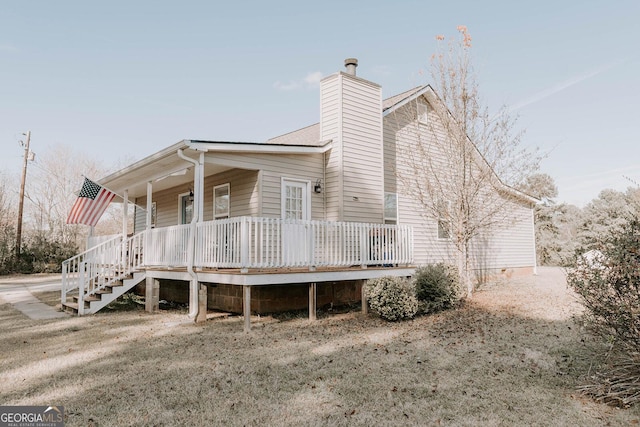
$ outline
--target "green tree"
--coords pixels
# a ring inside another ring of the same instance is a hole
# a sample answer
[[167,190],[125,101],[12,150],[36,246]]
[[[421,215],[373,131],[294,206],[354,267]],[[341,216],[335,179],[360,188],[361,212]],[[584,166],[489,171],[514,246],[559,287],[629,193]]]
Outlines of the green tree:
[[610,189],[606,189],[601,191],[598,197],[587,204],[583,210],[583,219],[578,230],[580,244],[586,251],[596,246],[598,242],[613,232],[620,232],[622,228],[635,213],[638,212],[638,204],[634,201],[635,191],[631,190],[626,193]]
[[537,204],[534,211],[535,219],[536,245],[537,260],[539,265],[565,265],[570,262],[577,247],[577,232],[582,214],[581,210],[577,206],[566,204],[556,204],[555,198],[558,194],[558,189],[552,177],[548,174],[540,173],[529,176],[522,187],[522,191],[541,200],[541,203]]

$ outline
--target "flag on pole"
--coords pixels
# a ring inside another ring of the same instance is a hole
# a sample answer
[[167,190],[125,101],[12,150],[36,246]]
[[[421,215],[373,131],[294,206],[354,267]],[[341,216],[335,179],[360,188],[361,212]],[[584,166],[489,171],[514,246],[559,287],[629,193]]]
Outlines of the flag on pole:
[[67,220],[67,224],[83,224],[91,226],[95,226],[102,215],[112,200],[115,198],[116,194],[108,190],[85,177],[84,183],[76,201],[73,206]]

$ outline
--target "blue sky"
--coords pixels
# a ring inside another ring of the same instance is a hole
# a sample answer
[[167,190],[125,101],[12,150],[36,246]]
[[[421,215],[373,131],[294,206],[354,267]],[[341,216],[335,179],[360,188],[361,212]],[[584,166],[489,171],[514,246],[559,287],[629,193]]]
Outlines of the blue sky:
[[64,0],[3,2],[0,15],[0,170],[17,176],[21,166],[20,133],[32,130],[32,151],[44,153],[54,145],[63,144],[101,160],[106,168],[125,160],[137,160],[183,139],[260,141],[315,123],[319,118],[318,78],[342,69],[345,57],[359,58],[358,75],[381,84],[385,98],[428,81],[429,58],[436,48],[435,35],[456,36],[456,25],[466,25],[473,39],[474,57],[482,94],[493,110],[506,103],[519,117],[519,125],[526,130],[523,142],[548,154],[541,169],[555,178],[561,193],[558,200],[583,205],[605,188],[623,190],[631,184],[624,176],[640,181],[640,109],[636,106],[640,95],[640,53],[637,30],[640,20],[640,4],[637,0],[508,2],[504,1],[433,2],[425,1],[329,1],[309,3],[294,1],[122,1],[94,2]]

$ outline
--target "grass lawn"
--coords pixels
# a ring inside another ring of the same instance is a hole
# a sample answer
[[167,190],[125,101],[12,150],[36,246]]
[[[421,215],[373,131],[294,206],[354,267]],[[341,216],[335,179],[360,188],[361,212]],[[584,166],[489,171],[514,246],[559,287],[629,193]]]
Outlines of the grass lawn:
[[[167,311],[152,315],[140,310],[104,312],[92,316],[43,321],[30,320],[7,304],[0,305],[0,405],[64,405],[68,426],[346,425],[497,426],[567,426],[634,425],[640,422],[640,408],[622,410],[595,403],[575,392],[592,366],[592,355],[600,346],[585,334],[571,316],[580,310],[566,286],[560,269],[542,269],[537,277],[507,281],[484,287],[462,308],[405,322],[391,323],[355,312],[322,315],[314,324],[303,318],[254,318],[252,333],[243,333],[241,317],[212,320],[197,325],[187,322],[185,312]],[[45,293],[36,296],[55,305],[55,294]]]

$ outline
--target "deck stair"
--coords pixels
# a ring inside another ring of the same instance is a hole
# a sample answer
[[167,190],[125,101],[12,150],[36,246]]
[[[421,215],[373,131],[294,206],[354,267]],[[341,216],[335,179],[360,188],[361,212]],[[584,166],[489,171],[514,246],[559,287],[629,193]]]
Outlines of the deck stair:
[[142,237],[136,234],[124,240],[119,236],[103,242],[72,258],[63,262],[61,303],[64,310],[81,315],[95,313],[146,279],[146,272],[142,267]]
[[[82,299],[84,307],[82,314],[93,314],[100,310],[110,303],[118,298],[144,280],[146,275],[144,271],[139,272],[135,272],[127,277],[115,281],[92,294],[86,295]],[[73,295],[67,295],[67,298],[71,297],[71,301],[68,301],[62,304],[63,309],[68,312],[74,314],[79,314],[80,297],[77,293]]]

